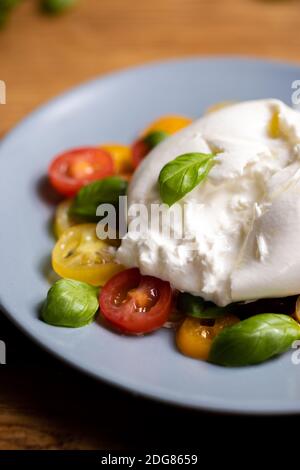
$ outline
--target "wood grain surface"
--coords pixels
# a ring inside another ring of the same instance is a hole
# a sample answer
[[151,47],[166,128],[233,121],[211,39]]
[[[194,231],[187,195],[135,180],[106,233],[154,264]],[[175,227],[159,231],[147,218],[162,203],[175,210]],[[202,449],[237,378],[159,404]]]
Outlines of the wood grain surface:
[[[300,1],[293,0],[81,0],[75,9],[55,19],[39,14],[35,0],[24,0],[14,13],[6,29],[0,33],[0,79],[7,83],[7,104],[0,107],[0,135],[4,134],[21,118],[42,102],[76,84],[106,72],[152,60],[198,54],[243,54],[285,59],[300,62],[300,44],[299,23]],[[171,444],[183,447],[188,444],[200,442],[191,424],[196,417],[204,428],[208,422],[226,428],[226,418],[190,412],[148,402],[95,382],[64,366],[34,345],[2,316],[0,320],[0,338],[7,342],[7,365],[0,367],[0,449],[99,449],[160,448]]]

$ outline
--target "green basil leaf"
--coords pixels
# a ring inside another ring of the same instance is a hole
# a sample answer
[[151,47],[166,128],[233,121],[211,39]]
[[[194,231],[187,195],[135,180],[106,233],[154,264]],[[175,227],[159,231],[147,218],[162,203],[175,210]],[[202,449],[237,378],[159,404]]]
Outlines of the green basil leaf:
[[0,3],[0,28],[2,28],[5,24],[13,8],[19,4],[21,0],[1,0]]
[[144,137],[144,142],[148,145],[150,149],[153,149],[155,147],[168,137],[169,137],[169,134],[167,132],[157,130],[159,131],[155,131],[151,132]]
[[202,319],[215,319],[223,316],[230,310],[226,307],[219,307],[212,302],[205,301],[203,298],[186,293],[179,293],[177,300],[177,306],[178,310],[187,315],[190,316]]
[[267,360],[274,356],[284,352],[289,349],[294,341],[300,339],[300,325],[289,316],[281,314],[266,313],[253,316],[234,325],[226,328],[214,338],[211,349],[209,359],[213,363],[225,366],[242,366],[256,364]]
[[213,154],[193,153],[188,153],[179,156],[165,165],[162,169],[159,176],[159,182],[160,194],[162,201],[170,206],[182,198],[199,184],[205,180],[209,172],[215,163],[214,157],[217,155]]
[[68,279],[60,279],[52,286],[48,292],[47,298],[42,309],[42,319],[47,323],[56,326],[73,327],[73,328],[85,326],[92,321],[99,307],[98,298],[98,293],[99,289],[82,282]]
[[61,13],[69,8],[73,6],[77,3],[77,0],[41,0],[41,6],[43,11],[50,14],[57,14]]
[[117,176],[113,176],[97,181],[95,181],[81,188],[77,194],[70,209],[70,215],[84,217],[94,219],[96,218],[96,212],[98,205],[106,203],[111,204],[118,207],[119,197],[125,195],[127,190],[128,184],[125,180]]

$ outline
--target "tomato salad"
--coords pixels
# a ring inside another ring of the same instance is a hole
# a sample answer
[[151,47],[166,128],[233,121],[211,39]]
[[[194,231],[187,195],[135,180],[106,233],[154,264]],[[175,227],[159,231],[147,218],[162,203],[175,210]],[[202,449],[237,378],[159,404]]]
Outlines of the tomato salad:
[[54,326],[73,327],[84,327],[98,316],[115,330],[124,334],[137,335],[148,334],[164,326],[174,329],[177,349],[186,356],[227,366],[240,366],[261,362],[288,349],[294,340],[300,339],[300,304],[295,297],[280,299],[262,300],[250,303],[235,303],[222,308],[188,293],[175,291],[168,282],[151,276],[141,275],[138,268],[127,269],[115,261],[115,252],[119,241],[114,239],[103,241],[97,237],[96,230],[99,219],[96,215],[97,206],[102,203],[117,204],[119,196],[126,195],[127,187],[134,171],[153,148],[168,137],[191,123],[191,119],[181,116],[164,116],[148,126],[130,146],[117,143],[102,144],[96,147],[87,147],[70,150],[55,157],[49,167],[49,179],[52,186],[64,199],[57,206],[54,218],[54,233],[57,239],[52,254],[52,267],[60,278],[50,289],[40,315],[44,321]]

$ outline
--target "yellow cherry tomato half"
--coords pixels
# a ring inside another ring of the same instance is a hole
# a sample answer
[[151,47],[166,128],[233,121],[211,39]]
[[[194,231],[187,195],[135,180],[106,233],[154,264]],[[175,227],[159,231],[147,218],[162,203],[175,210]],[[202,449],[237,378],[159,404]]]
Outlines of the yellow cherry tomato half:
[[158,119],[152,123],[142,132],[142,137],[152,132],[157,131],[161,131],[165,132],[169,134],[173,134],[187,126],[192,123],[192,119],[188,118],[184,116],[176,115],[166,115],[168,116],[163,116]]
[[213,339],[222,329],[239,321],[239,319],[233,315],[228,315],[216,320],[206,321],[191,317],[186,318],[178,329],[176,337],[176,343],[178,348],[184,355],[203,360],[207,360],[209,355]]
[[131,151],[131,148],[128,146],[117,144],[105,144],[100,147],[105,150],[110,154],[113,159],[115,167],[116,174],[130,173],[133,171]]
[[[72,216],[69,214],[69,210],[72,204],[73,199],[67,199],[58,204],[55,212],[53,225],[54,233],[58,240],[64,232],[69,228],[80,224],[84,224],[85,222],[83,218]],[[106,243],[113,246],[118,247],[120,246],[120,239],[107,239]],[[124,174],[124,180],[126,177]]]
[[114,249],[96,236],[96,224],[81,224],[69,228],[61,235],[54,248],[52,254],[52,265],[54,270],[59,276],[84,282],[96,286],[102,286],[114,275],[125,268],[114,261]]
[[55,212],[54,219],[54,223],[53,227],[56,238],[58,238],[62,235],[65,230],[71,227],[80,223],[79,219],[77,219],[69,215],[69,210],[71,206],[73,199],[67,199],[58,204]]
[[176,343],[178,348],[184,355],[192,357],[198,359],[207,360],[211,346],[212,341],[213,337],[213,332],[212,327],[208,326],[202,325],[198,319],[190,317],[187,317],[184,321],[180,327],[177,332],[176,339]]

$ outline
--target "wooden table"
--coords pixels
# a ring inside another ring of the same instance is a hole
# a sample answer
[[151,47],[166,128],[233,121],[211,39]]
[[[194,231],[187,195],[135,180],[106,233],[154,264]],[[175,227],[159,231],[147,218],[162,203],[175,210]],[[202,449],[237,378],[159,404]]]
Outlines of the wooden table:
[[[299,23],[300,1],[293,0],[81,0],[77,8],[58,18],[51,18],[39,15],[34,0],[26,0],[14,13],[5,31],[0,33],[0,79],[7,83],[7,104],[0,107],[0,135],[4,134],[21,118],[42,102],[73,85],[105,72],[152,60],[195,54],[246,54],[300,61],[300,46]],[[0,338],[7,342],[7,366],[0,366],[0,449],[71,449],[160,448],[171,444],[183,447],[190,443],[199,444],[199,436],[210,426],[218,426],[219,436],[226,427],[227,418],[190,412],[148,402],[95,382],[64,366],[34,345],[4,318],[0,318]],[[192,424],[196,418],[200,424],[199,434],[195,434]]]

